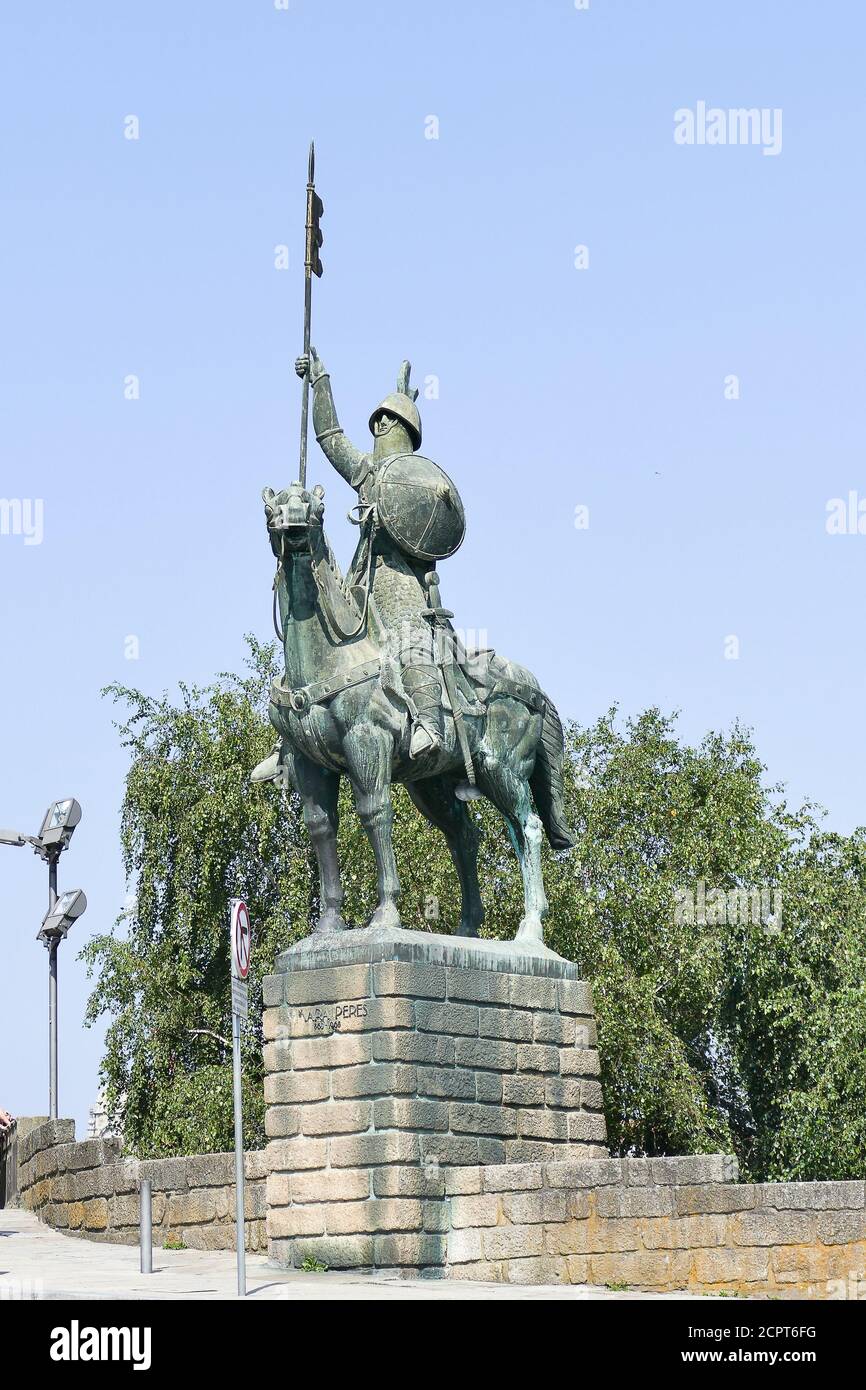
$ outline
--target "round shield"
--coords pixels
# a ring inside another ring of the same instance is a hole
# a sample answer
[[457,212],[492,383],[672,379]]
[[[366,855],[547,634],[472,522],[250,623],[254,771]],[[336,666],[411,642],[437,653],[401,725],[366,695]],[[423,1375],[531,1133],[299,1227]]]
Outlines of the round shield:
[[380,468],[375,485],[378,520],[395,542],[412,557],[424,561],[435,561],[446,558],[458,549],[465,536],[465,515],[463,505],[454,483],[437,464],[418,454],[397,454],[386,460]]

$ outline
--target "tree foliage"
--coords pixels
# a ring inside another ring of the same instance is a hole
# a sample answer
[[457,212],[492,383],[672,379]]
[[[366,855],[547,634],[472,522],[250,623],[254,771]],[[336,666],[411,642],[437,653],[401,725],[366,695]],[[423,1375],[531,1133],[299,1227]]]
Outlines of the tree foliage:
[[[736,1150],[744,1171],[758,1178],[825,1178],[861,1175],[866,1155],[866,830],[847,838],[822,831],[811,806],[789,810],[778,787],[767,787],[751,736],[739,726],[689,747],[677,740],[675,719],[653,709],[621,726],[613,709],[591,727],[567,730],[566,801],[579,844],[568,856],[546,854],[549,946],[578,963],[594,989],[610,1143],[616,1153],[657,1154]],[[120,731],[131,757],[121,820],[122,855],[133,894],[113,933],[92,940],[84,951],[95,980],[87,1021],[109,1014],[104,1072],[110,1106],[122,1117],[127,1145],[144,1156],[231,1147],[230,993],[226,918],[231,895],[248,900],[254,927],[250,1020],[243,1048],[247,1137],[251,1147],[263,1142],[261,982],[279,951],[305,934],[317,906],[317,873],[295,796],[248,784],[248,772],[272,745],[265,707],[277,653],[251,639],[249,675],[222,677],[204,690],[182,686],[177,704],[116,685],[109,693],[127,709]],[[395,834],[405,926],[433,931],[453,931],[459,916],[459,894],[445,843],[397,788]],[[480,871],[488,936],[512,937],[523,908],[520,876],[507,835],[492,807],[472,804],[483,831]],[[344,789],[340,833],[347,922],[361,926],[372,911],[375,878],[371,852]],[[732,901],[732,889],[780,894],[781,916],[733,910],[703,915],[681,909],[699,883]]]

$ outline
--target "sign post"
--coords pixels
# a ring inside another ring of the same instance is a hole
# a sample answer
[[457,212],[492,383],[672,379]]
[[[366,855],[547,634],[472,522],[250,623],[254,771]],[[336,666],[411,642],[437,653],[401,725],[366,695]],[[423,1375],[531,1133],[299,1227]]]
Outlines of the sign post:
[[233,1076],[236,1191],[236,1236],[238,1297],[246,1297],[244,1198],[244,1162],[240,1038],[241,1019],[246,1020],[248,1016],[248,987],[247,978],[250,962],[251,929],[249,911],[245,902],[240,899],[232,899],[230,905]]

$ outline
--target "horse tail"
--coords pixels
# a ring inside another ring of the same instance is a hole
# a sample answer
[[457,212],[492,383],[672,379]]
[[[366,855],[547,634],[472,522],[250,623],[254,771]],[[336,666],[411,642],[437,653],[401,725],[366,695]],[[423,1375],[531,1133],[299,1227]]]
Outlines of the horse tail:
[[564,738],[561,720],[553,703],[546,699],[541,736],[537,749],[535,766],[530,779],[530,787],[550,844],[554,850],[572,849],[576,842],[574,834],[568,824],[565,813],[562,768],[564,756]]

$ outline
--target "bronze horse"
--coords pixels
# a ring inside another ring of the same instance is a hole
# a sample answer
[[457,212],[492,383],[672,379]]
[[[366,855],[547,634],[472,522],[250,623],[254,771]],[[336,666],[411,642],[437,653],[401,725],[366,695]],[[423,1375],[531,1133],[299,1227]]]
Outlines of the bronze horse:
[[[415,805],[446,838],[458,875],[462,897],[459,935],[476,936],[484,918],[477,873],[478,831],[466,803],[466,773],[454,717],[446,717],[444,744],[431,760],[409,758],[411,720],[394,645],[400,636],[382,626],[372,600],[365,614],[339,572],[322,526],[324,490],[295,483],[283,493],[263,492],[271,545],[280,563],[274,588],[285,657],[285,679],[272,686],[269,716],[282,741],[281,762],[285,777],[302,799],[303,817],[319,862],[321,912],[313,931],[326,934],[347,928],[340,912],[344,896],[337,851],[338,797],[340,775],[348,776],[360,819],[372,845],[377,868],[378,901],[369,926],[398,927],[400,888],[392,842],[392,783],[403,782]],[[530,671],[490,652],[465,653],[449,628],[458,656],[460,710],[478,788],[502,813],[519,860],[524,886],[524,913],[516,937],[525,942],[543,942],[543,920],[548,910],[541,868],[542,829],[555,850],[571,848],[574,842],[565,818],[562,796],[563,733],[559,716]]]

